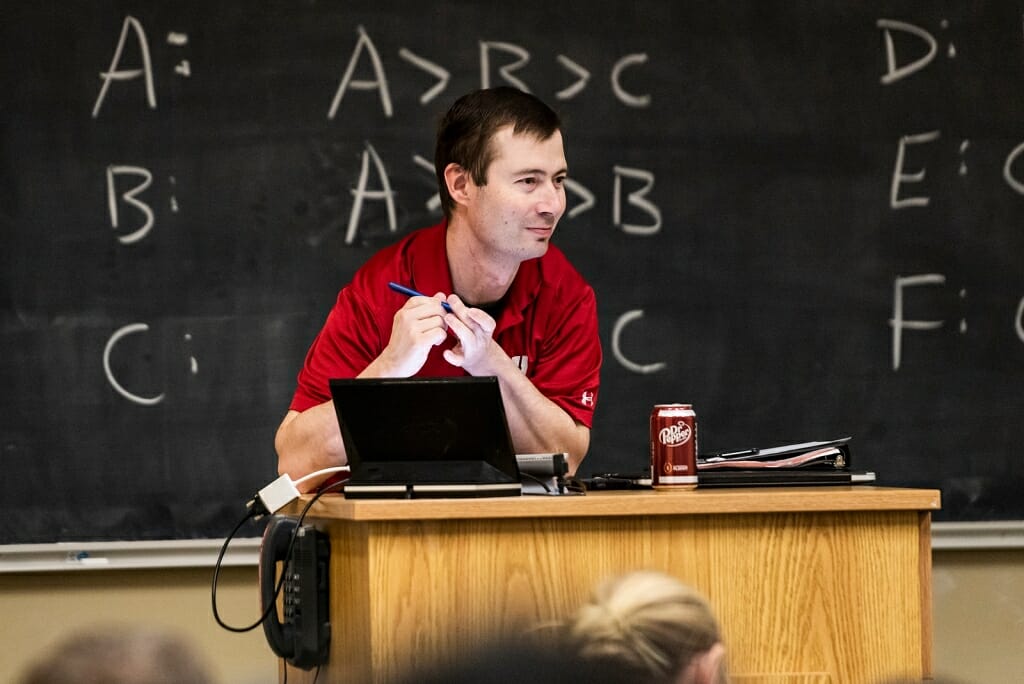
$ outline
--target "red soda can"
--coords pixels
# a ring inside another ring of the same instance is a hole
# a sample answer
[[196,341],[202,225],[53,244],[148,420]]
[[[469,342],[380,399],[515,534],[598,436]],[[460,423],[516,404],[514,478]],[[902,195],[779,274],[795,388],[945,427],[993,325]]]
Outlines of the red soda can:
[[657,489],[692,489],[697,486],[698,476],[696,463],[697,447],[697,426],[696,415],[691,404],[660,404],[653,407],[650,419],[650,442],[652,486]]

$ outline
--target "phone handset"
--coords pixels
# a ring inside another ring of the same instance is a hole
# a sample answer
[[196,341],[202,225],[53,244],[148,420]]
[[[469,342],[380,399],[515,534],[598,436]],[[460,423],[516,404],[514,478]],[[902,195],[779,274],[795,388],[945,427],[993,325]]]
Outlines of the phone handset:
[[[262,611],[276,601],[277,564],[283,561],[283,620],[279,616],[276,607],[270,611],[263,625],[267,641],[274,653],[296,667],[310,669],[327,661],[329,651],[330,633],[328,590],[329,580],[329,544],[327,536],[311,525],[298,526],[297,519],[284,516],[273,516],[265,529],[260,549],[259,578]],[[293,547],[291,557],[287,557],[289,546]]]

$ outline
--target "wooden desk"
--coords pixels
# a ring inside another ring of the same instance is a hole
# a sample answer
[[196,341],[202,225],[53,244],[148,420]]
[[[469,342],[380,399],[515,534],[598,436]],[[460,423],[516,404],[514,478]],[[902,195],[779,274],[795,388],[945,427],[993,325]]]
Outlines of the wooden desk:
[[[331,495],[314,504],[309,518],[331,535],[332,659],[321,674],[320,682],[385,682],[409,669],[463,656],[489,635],[507,633],[567,615],[585,600],[594,584],[604,577],[639,568],[662,569],[699,588],[710,599],[723,626],[732,673],[737,681],[867,683],[898,675],[919,679],[932,673],[930,512],[940,507],[940,491],[856,486],[848,487],[711,489],[682,492],[593,492],[584,496],[473,500],[358,501]],[[311,682],[313,673],[289,668],[288,682]],[[297,515],[308,498],[292,504],[285,512]]]

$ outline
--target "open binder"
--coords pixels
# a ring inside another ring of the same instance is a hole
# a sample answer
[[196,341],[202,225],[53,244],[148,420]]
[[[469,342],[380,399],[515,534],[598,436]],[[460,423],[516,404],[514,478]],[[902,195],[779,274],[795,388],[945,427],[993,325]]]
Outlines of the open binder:
[[724,486],[756,486],[777,485],[781,486],[839,484],[854,484],[875,482],[875,473],[865,471],[854,471],[851,467],[849,436],[835,440],[803,442],[782,445],[763,449],[756,448],[699,455],[697,462],[698,485],[703,487]]

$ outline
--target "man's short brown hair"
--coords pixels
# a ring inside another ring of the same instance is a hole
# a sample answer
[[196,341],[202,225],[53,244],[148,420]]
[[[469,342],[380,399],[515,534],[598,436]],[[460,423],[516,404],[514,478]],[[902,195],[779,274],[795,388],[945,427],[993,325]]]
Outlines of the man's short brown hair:
[[528,134],[543,142],[562,128],[558,114],[535,96],[511,87],[502,86],[496,88],[477,90],[459,98],[442,118],[438,127],[435,154],[435,167],[442,206],[445,216],[450,219],[455,204],[447,189],[445,170],[449,164],[455,163],[468,171],[475,185],[485,185],[487,170],[494,157],[491,141],[495,133],[504,126],[513,125],[513,134]]

